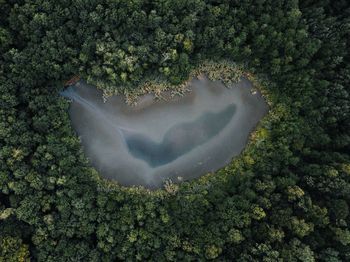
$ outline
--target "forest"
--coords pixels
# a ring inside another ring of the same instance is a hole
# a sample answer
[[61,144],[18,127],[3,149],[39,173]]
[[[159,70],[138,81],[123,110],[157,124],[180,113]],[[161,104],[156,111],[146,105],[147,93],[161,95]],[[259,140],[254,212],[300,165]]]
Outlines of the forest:
[[[0,0],[0,261],[207,261],[350,261],[350,8],[350,1],[312,0],[132,0],[59,0]],[[178,184],[165,184],[163,189],[151,190],[141,187],[125,187],[101,178],[83,153],[79,139],[73,129],[67,111],[69,104],[60,94],[65,82],[76,74],[105,90],[124,88],[133,91],[146,77],[156,76],[176,86],[186,80],[190,72],[205,60],[218,61],[223,59],[234,61],[258,79],[267,95],[271,108],[242,154],[225,167],[212,174]]]

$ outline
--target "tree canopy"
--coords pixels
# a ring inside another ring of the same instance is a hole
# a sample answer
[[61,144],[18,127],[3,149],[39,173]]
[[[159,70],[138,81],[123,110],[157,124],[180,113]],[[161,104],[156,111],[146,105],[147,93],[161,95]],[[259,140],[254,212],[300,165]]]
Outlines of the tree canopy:
[[[0,261],[116,261],[195,261],[350,261],[350,156],[350,18],[350,5],[348,1],[246,0],[130,0],[100,0],[52,1],[0,0]],[[241,64],[258,79],[271,104],[270,112],[262,122],[244,152],[227,166],[213,174],[178,185],[168,184],[161,190],[152,191],[139,187],[124,188],[116,183],[103,180],[91,166],[82,151],[80,143],[71,125],[67,111],[69,104],[59,94],[64,82],[76,74],[103,89],[124,87],[132,90],[149,75],[157,75],[176,85],[187,79],[189,72],[206,59],[217,61],[225,59]]]

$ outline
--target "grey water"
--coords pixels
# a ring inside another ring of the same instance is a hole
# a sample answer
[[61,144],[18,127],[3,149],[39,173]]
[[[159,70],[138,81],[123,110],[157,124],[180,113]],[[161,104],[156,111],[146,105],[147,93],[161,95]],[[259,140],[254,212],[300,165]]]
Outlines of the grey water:
[[126,135],[126,143],[129,150],[132,155],[147,162],[152,167],[156,167],[173,161],[177,158],[209,140],[222,130],[230,121],[235,111],[235,105],[231,104],[225,109],[217,113],[206,112],[193,122],[183,123],[175,125],[168,130],[165,134],[163,140],[159,143],[153,141],[146,136],[137,134],[130,135]]
[[69,112],[73,126],[81,140],[83,150],[91,163],[103,177],[114,180],[125,186],[140,185],[150,188],[161,187],[165,180],[170,179],[174,182],[191,179],[215,171],[228,163],[243,150],[249,135],[259,121],[268,112],[268,106],[259,92],[252,92],[252,83],[243,77],[240,82],[228,88],[218,81],[213,82],[203,78],[193,80],[189,86],[189,92],[183,97],[176,97],[166,101],[156,101],[151,94],[140,98],[136,106],[130,106],[126,104],[122,96],[112,96],[104,103],[102,92],[96,88],[81,81],[61,92],[61,95],[72,101]]

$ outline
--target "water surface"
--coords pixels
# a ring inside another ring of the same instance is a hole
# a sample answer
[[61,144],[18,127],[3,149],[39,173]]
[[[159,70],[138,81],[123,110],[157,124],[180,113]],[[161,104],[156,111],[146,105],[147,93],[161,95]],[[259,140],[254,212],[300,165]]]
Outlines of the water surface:
[[121,96],[114,96],[103,102],[101,91],[81,81],[63,91],[62,95],[72,100],[69,112],[74,127],[81,140],[84,151],[91,163],[104,177],[118,181],[121,185],[141,185],[151,188],[160,187],[167,178],[174,181],[191,179],[216,170],[230,162],[232,158],[237,155],[243,150],[249,135],[261,118],[267,113],[268,107],[259,92],[252,94],[252,83],[243,78],[240,82],[229,88],[225,87],[220,81],[212,82],[204,78],[191,81],[190,92],[183,97],[178,97],[168,101],[156,101],[149,95],[142,97],[136,107],[127,106]]

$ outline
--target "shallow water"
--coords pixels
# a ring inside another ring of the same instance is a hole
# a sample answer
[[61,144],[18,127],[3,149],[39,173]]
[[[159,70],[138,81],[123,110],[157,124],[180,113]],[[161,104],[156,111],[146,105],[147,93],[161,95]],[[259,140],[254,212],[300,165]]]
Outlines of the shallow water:
[[74,128],[81,139],[84,151],[91,163],[104,177],[118,181],[121,185],[141,185],[151,188],[160,187],[167,178],[174,181],[191,179],[212,172],[229,163],[233,157],[237,155],[243,150],[249,135],[259,121],[268,112],[268,106],[259,93],[252,94],[252,83],[244,79],[230,88],[225,87],[220,81],[212,82],[204,78],[193,80],[189,88],[191,92],[183,97],[178,97],[168,101],[155,101],[151,95],[143,96],[136,107],[131,107],[125,104],[122,97],[114,96],[103,102],[101,91],[81,81],[60,94],[72,100],[69,112]]
[[159,143],[155,142],[146,136],[141,134],[132,134],[124,133],[124,137],[126,138],[126,144],[131,154],[135,157],[142,159],[152,167],[160,166],[171,162],[202,144],[213,138],[217,134],[229,123],[235,111],[235,105],[232,104],[223,110],[217,113],[206,112],[196,120],[189,122],[173,125],[165,134],[162,141]]

